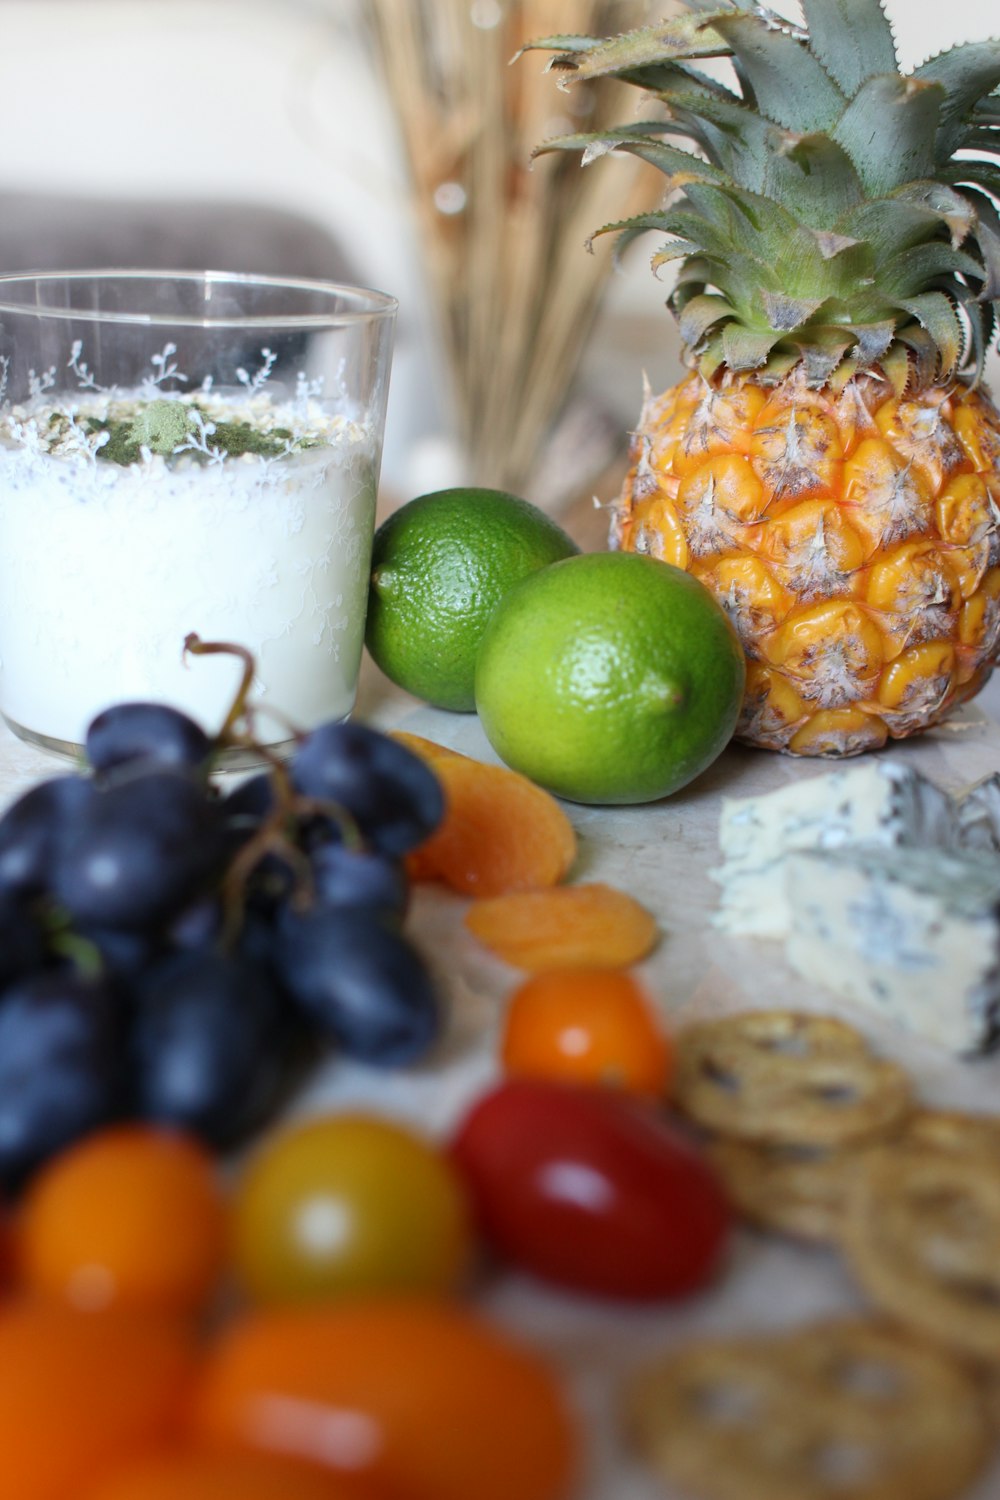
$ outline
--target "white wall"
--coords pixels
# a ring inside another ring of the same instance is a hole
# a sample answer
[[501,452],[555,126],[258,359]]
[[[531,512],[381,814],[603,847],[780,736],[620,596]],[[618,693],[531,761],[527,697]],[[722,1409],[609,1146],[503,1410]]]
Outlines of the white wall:
[[[407,491],[413,439],[446,426],[415,241],[404,209],[405,187],[391,120],[370,72],[351,44],[345,18],[354,0],[0,0],[0,94],[3,128],[0,138],[0,188],[147,196],[253,199],[307,213],[343,236],[364,280],[399,295],[402,304],[386,459],[387,477]],[[615,284],[587,363],[588,377],[626,421],[637,409],[640,365],[664,384],[677,369],[677,344],[672,322],[662,308],[666,290],[649,275],[641,244]],[[1000,32],[996,0],[887,0],[905,67],[954,42]],[[1000,363],[994,355],[990,372],[1000,390]],[[611,162],[593,169],[615,171]]]
[[364,282],[394,293],[401,301],[385,467],[388,478],[402,465],[414,434],[439,421],[425,353],[430,338],[416,252],[404,213],[405,187],[391,119],[372,75],[349,42],[346,0],[311,5],[302,0],[0,0],[0,94],[3,128],[0,138],[0,189],[104,195],[260,202],[307,214],[337,232]]

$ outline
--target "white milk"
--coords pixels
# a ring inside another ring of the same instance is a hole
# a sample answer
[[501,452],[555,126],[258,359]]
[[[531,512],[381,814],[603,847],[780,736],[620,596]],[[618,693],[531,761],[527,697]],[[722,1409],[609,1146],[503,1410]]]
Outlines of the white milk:
[[[215,461],[189,453],[164,458],[150,453],[128,467],[95,458],[93,443],[48,452],[44,435],[54,404],[25,413],[17,409],[0,429],[0,710],[13,726],[47,738],[79,745],[94,714],[114,702],[132,699],[167,701],[189,712],[211,732],[220,727],[241,678],[241,664],[227,657],[181,657],[184,637],[194,631],[204,640],[235,642],[254,652],[258,675],[251,700],[263,710],[258,719],[259,738],[272,743],[289,738],[288,724],[306,728],[348,715],[353,705],[362,647],[375,502],[373,447],[362,427],[343,419],[313,415],[313,425],[295,424],[315,445],[272,458],[248,453]],[[244,420],[250,407],[213,398],[214,414]],[[280,425],[281,409],[264,426]]]

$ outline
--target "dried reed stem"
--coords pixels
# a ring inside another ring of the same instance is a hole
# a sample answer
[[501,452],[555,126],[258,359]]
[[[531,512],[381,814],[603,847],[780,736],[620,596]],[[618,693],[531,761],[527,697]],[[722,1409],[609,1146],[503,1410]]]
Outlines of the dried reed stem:
[[611,265],[611,248],[601,241],[589,256],[583,248],[588,235],[605,222],[624,218],[652,200],[655,175],[633,160],[582,169],[577,154],[545,156],[531,166],[531,151],[549,136],[579,130],[598,130],[635,112],[627,91],[612,82],[559,92],[540,52],[508,64],[523,42],[540,36],[621,31],[645,18],[645,0],[368,0],[366,14],[385,82],[398,116],[413,182],[413,201],[449,369],[459,436],[477,483],[523,490],[570,392]]

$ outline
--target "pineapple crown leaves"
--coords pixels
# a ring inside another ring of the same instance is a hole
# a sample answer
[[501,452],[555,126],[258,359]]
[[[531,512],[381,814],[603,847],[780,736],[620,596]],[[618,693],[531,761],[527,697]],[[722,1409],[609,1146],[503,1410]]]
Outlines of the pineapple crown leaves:
[[853,97],[868,78],[898,72],[898,60],[890,24],[877,0],[802,0],[802,10],[814,54],[848,98]]
[[[1000,41],[969,42],[941,52],[907,75],[900,74],[892,31],[881,0],[801,0],[804,28],[751,0],[683,0],[684,14],[612,38],[552,37],[527,44],[554,53],[550,63],[561,83],[612,76],[640,88],[663,114],[599,134],[578,134],[544,142],[537,152],[576,150],[587,164],[603,154],[638,155],[665,173],[667,193],[662,208],[595,230],[618,235],[618,253],[651,229],[666,238],[653,259],[654,271],[680,259],[683,268],[669,301],[691,355],[707,376],[724,366],[776,380],[799,364],[812,382],[879,367],[899,388],[949,380],[970,366],[977,381],[997,325],[1000,270]],[[692,66],[701,58],[729,58],[735,85],[722,84]]]

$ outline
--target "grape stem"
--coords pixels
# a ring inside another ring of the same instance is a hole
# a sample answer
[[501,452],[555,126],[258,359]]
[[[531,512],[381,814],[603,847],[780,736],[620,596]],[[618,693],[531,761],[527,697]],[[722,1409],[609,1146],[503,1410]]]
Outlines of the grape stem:
[[196,632],[191,632],[185,637],[182,656],[222,654],[234,656],[243,662],[242,678],[231,706],[216,737],[217,746],[223,748],[240,742],[236,726],[247,717],[248,707],[247,701],[255,673],[255,660],[248,649],[235,643],[225,642],[204,642]]
[[338,824],[345,845],[357,849],[364,848],[364,841],[355,819],[346,808],[335,802],[301,796],[294,788],[287,765],[269,749],[243,737],[237,737],[229,743],[250,744],[266,761],[275,799],[273,810],[232,861],[223,883],[223,946],[228,948],[234,944],[242,925],[246,884],[256,867],[267,854],[273,853],[285,860],[295,875],[294,901],[297,906],[309,905],[313,894],[311,866],[296,842],[303,819],[313,816],[326,816]]
[[310,895],[312,890],[311,872],[307,858],[297,847],[285,831],[287,810],[279,806],[233,859],[225,875],[222,886],[223,926],[221,937],[222,946],[226,951],[234,947],[241,931],[244,918],[246,884],[256,867],[267,854],[274,853],[287,862],[294,873],[297,889],[305,882]]
[[[254,710],[248,699],[255,673],[255,660],[249,649],[232,642],[204,642],[195,631],[185,637],[183,655],[232,655],[243,663],[242,679],[214,743],[217,751],[229,748],[251,749],[265,761],[274,791],[275,808],[234,858],[223,883],[223,946],[233,945],[243,922],[245,886],[251,874],[267,853],[275,853],[286,861],[295,874],[295,900],[308,903],[312,895],[310,864],[295,843],[302,820],[311,816],[326,816],[338,824],[345,845],[358,850],[365,845],[356,821],[346,808],[335,802],[298,795],[283,759],[256,739],[254,733]],[[303,732],[293,729],[294,739],[301,741]]]

